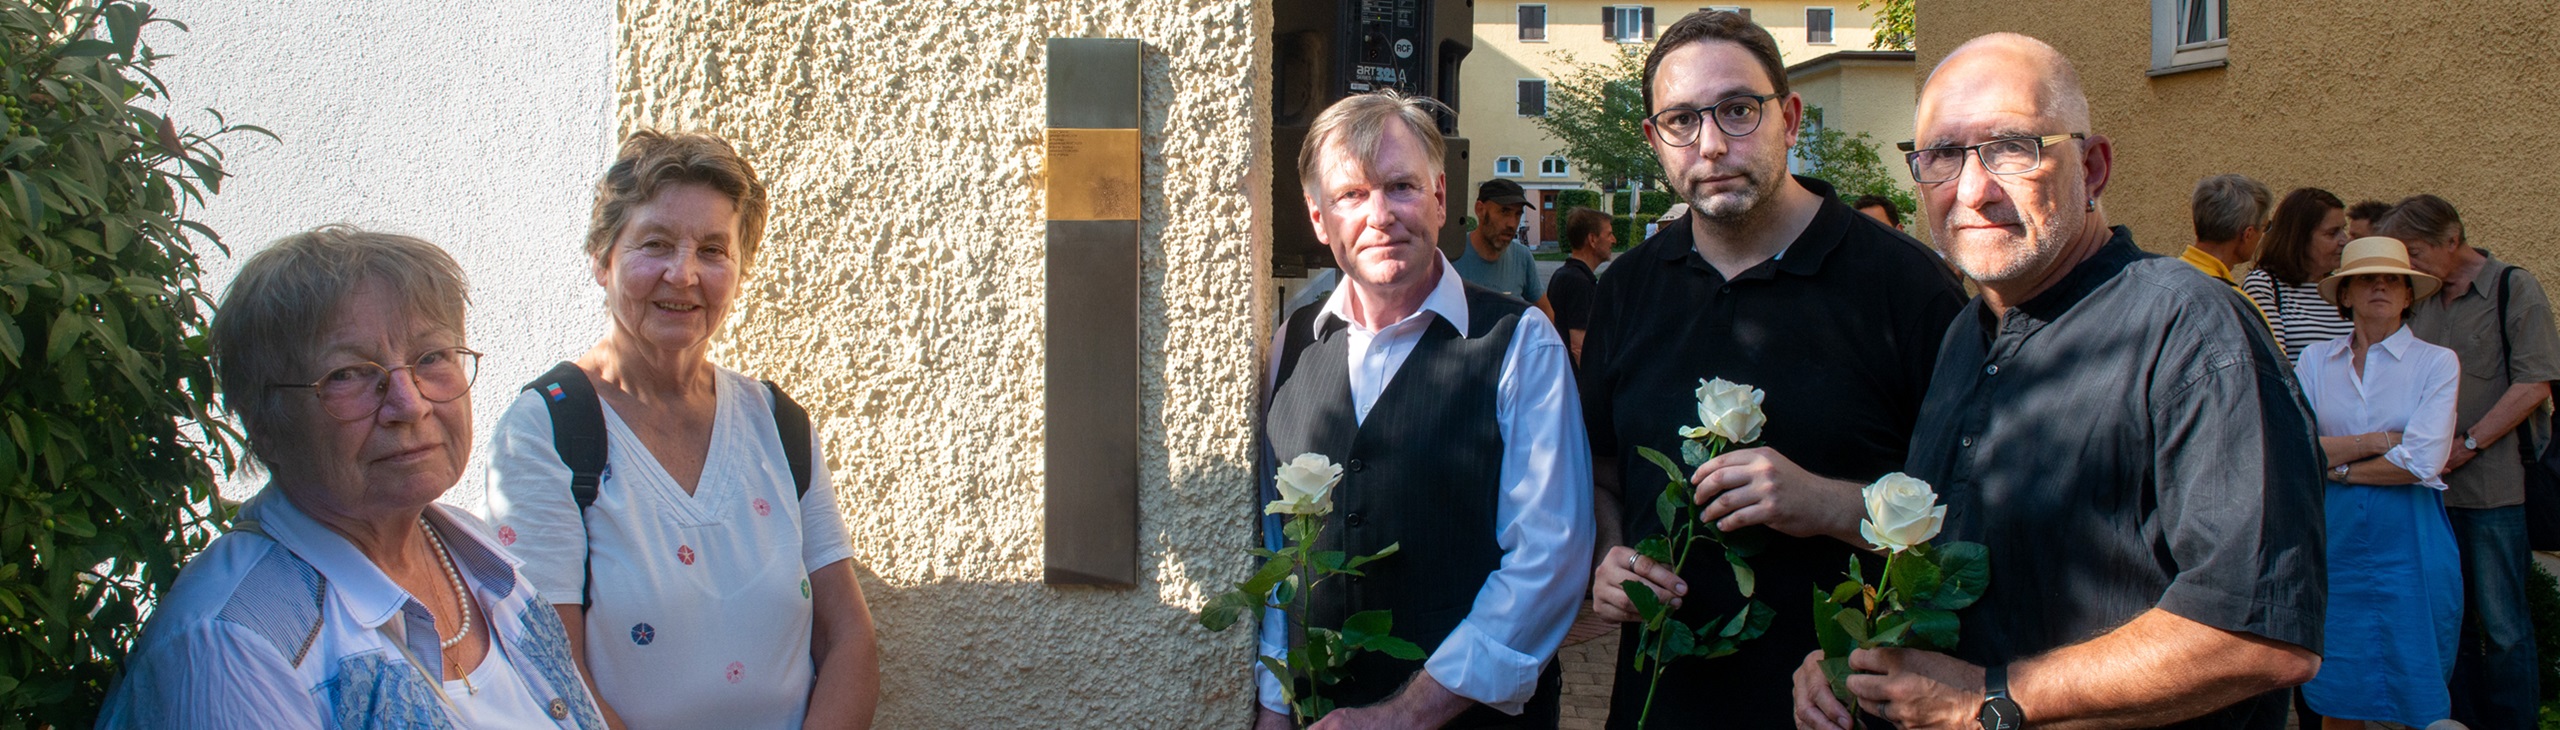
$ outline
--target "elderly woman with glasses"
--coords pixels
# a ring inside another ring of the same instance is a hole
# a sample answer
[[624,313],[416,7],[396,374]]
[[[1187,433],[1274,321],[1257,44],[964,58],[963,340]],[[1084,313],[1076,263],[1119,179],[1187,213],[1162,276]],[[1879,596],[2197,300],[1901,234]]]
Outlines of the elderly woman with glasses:
[[767,193],[747,161],[716,136],[640,132],[629,137],[598,185],[586,250],[594,279],[603,288],[611,327],[589,351],[534,381],[501,418],[493,439],[488,510],[491,520],[568,625],[573,648],[616,727],[749,729],[868,726],[878,694],[876,649],[845,526],[807,418],[778,388],[712,364],[706,354],[756,260],[767,216]]
[[447,253],[418,239],[333,226],[283,238],[245,262],[211,324],[211,344],[224,400],[244,428],[249,454],[271,475],[267,486],[241,508],[229,531],[191,560],[149,621],[99,724],[108,728],[606,728],[571,659],[564,626],[474,516],[434,502],[458,481],[472,446],[470,390],[479,354],[465,346],[465,277]]
[[2328,591],[2323,662],[2302,693],[2328,728],[2362,728],[2369,719],[2423,728],[2450,715],[2449,680],[2462,613],[2461,574],[2453,532],[2441,499],[2444,471],[2453,441],[2459,363],[2453,351],[2418,339],[2404,323],[2412,303],[2438,291],[2439,279],[2412,268],[2401,241],[2370,236],[2350,242],[2343,248],[2343,265],[2318,283],[2320,295],[2355,326],[2350,334],[2304,348],[2295,370],[2302,390],[2316,415],[2320,444],[2331,466],[2325,500]]

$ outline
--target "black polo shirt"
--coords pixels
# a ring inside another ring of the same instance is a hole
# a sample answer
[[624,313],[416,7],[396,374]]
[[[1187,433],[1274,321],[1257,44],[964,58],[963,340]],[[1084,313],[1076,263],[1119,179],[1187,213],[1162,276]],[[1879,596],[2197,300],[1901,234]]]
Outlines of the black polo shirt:
[[1577,258],[1568,257],[1552,276],[1546,290],[1547,298],[1555,316],[1554,324],[1559,331],[1579,329],[1587,331],[1597,283],[1596,274],[1590,266]]
[[[2226,285],[2175,259],[2143,253],[2120,226],[2111,241],[2052,288],[1996,319],[1977,298],[1949,329],[1911,450],[1909,473],[1935,484],[1949,510],[1943,537],[1987,545],[1992,577],[1982,600],[1963,612],[1958,656],[1985,666],[2030,657],[2103,634],[2156,606],[2182,618],[2316,650],[2320,647],[2325,589],[2320,456],[2298,386],[2252,305]],[[2273,692],[2174,727],[2191,728],[2282,728],[2286,693]]]
[[[1698,425],[1694,394],[1700,380],[1720,377],[1765,391],[1763,442],[1816,474],[1862,482],[1901,469],[1942,333],[1963,302],[1960,285],[1922,244],[1843,205],[1827,182],[1798,176],[1798,182],[1825,198],[1812,224],[1779,256],[1727,280],[1696,252],[1688,221],[1675,221],[1620,258],[1599,286],[1583,352],[1583,403],[1595,454],[1615,457],[1627,496],[1621,500],[1629,544],[1662,532],[1650,504],[1667,477],[1634,451],[1641,444],[1678,457],[1678,427]],[[1655,727],[1790,727],[1790,675],[1816,642],[1810,616],[1811,589],[1840,582],[1853,548],[1833,538],[1791,538],[1771,533],[1766,551],[1754,559],[1759,597],[1776,611],[1768,633],[1725,658],[1676,662],[1666,674],[1652,710]],[[1678,618],[1694,625],[1743,606],[1730,571],[1710,544],[1701,543],[1684,577],[1691,589]],[[1610,727],[1632,727],[1644,704],[1646,674],[1626,669],[1638,635],[1632,623],[1624,636]]]

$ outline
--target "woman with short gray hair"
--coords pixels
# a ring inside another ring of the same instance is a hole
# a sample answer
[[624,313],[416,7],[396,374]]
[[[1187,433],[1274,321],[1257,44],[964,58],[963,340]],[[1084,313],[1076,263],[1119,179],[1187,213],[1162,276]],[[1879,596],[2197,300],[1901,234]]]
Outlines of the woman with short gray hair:
[[606,728],[571,660],[563,625],[472,514],[434,502],[458,481],[471,449],[470,389],[479,355],[465,344],[466,285],[459,265],[439,248],[414,238],[329,225],[279,240],[246,261],[214,316],[209,337],[224,402],[244,427],[253,464],[270,473],[268,485],[242,507],[227,532],[191,561],[154,612],[99,723],[102,728]]

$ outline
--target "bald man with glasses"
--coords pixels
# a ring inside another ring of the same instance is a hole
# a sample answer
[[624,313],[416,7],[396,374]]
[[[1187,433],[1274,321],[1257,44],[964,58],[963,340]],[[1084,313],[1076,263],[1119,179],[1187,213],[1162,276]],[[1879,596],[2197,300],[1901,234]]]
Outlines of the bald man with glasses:
[[[1853,651],[1846,686],[1865,710],[1904,728],[2283,728],[2287,712],[2284,689],[2307,681],[2318,668],[2325,593],[2319,455],[2301,394],[2255,308],[2231,288],[2179,260],[2142,252],[2124,227],[2110,227],[2098,202],[2112,171],[2112,141],[2091,131],[2088,105],[2068,60],[2041,41],[2005,32],[1977,38],[1952,52],[1925,82],[1916,108],[1919,149],[1907,154],[1926,220],[1953,263],[1982,287],[1947,332],[1910,449],[1908,473],[1935,485],[1947,512],[1941,539],[1980,542],[1989,550],[1990,580],[1980,601],[1959,612],[1961,637],[1954,655],[1893,648]],[[1852,727],[1811,652],[1795,672],[1798,728]]]

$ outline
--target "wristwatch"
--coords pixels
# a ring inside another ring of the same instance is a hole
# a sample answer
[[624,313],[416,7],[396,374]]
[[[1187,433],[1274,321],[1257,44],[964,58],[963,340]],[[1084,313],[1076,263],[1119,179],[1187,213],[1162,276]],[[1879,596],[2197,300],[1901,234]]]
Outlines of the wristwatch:
[[2465,449],[2476,452],[2479,451],[2479,446],[2473,437],[2466,432],[2463,436],[2462,440],[2462,444]]
[[1985,682],[1985,698],[1977,714],[1977,719],[1982,730],[2019,730],[2025,726],[2023,712],[2009,696],[2006,684],[2006,664],[1986,667]]
[[2332,468],[2330,472],[2333,479],[2343,481],[2350,473],[2351,464],[2342,463]]

